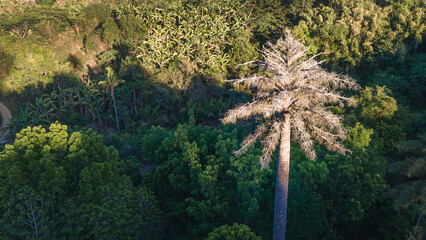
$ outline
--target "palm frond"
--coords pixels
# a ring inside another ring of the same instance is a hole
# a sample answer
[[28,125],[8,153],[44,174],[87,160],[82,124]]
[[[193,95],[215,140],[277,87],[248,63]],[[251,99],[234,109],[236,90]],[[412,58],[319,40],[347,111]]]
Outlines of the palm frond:
[[270,157],[275,150],[280,138],[281,120],[285,113],[289,113],[291,117],[290,122],[293,139],[300,144],[301,148],[310,159],[315,159],[316,155],[314,145],[314,141],[324,145],[330,150],[344,154],[349,152],[342,143],[346,135],[346,131],[341,123],[342,117],[328,110],[329,105],[337,105],[343,108],[346,104],[355,105],[356,99],[343,95],[341,91],[345,89],[352,90],[358,90],[359,86],[351,77],[327,71],[321,67],[322,61],[315,60],[321,53],[311,57],[307,56],[308,47],[304,47],[302,43],[295,39],[289,31],[285,34],[285,39],[279,39],[276,44],[268,43],[268,48],[261,51],[264,61],[251,61],[242,65],[257,64],[263,74],[257,74],[244,78],[227,80],[235,85],[245,85],[253,89],[256,93],[252,102],[240,105],[228,111],[222,121],[224,123],[234,123],[238,120],[246,120],[258,115],[267,120],[268,125],[262,125],[251,135],[244,140],[242,148],[235,153],[241,154],[258,139],[262,138],[263,154],[260,159],[262,166],[266,166],[270,161]]

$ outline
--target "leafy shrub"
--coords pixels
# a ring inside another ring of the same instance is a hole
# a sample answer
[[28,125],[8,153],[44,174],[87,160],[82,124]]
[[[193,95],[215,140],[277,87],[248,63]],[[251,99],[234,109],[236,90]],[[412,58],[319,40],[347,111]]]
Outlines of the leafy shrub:
[[227,225],[226,225],[216,228],[216,229],[209,233],[208,237],[204,240],[224,240],[222,239],[231,240],[261,240],[261,238],[251,231],[250,228],[245,225],[236,223],[231,226]]
[[42,5],[46,5],[50,6],[54,4],[56,0],[36,0],[36,3]]
[[381,87],[377,86],[375,89],[368,87],[361,91],[359,99],[359,104],[361,108],[360,116],[367,121],[371,123],[383,119],[390,119],[398,108],[396,100],[393,97],[389,96],[391,93],[389,89],[388,90],[385,86]]

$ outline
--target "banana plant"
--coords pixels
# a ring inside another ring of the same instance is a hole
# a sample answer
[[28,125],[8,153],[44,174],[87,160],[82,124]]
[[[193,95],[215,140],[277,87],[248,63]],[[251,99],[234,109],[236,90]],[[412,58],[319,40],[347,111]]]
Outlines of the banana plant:
[[233,40],[234,33],[246,29],[243,19],[247,16],[241,16],[238,6],[226,6],[222,7],[214,3],[207,7],[182,6],[174,10],[152,9],[141,9],[140,13],[148,32],[147,37],[139,49],[141,53],[136,56],[140,59],[150,68],[163,68],[174,62],[181,63],[185,66],[192,66],[187,68],[188,73],[193,71],[210,72],[217,72],[218,68],[222,72],[226,72],[227,66],[231,58],[229,47],[239,43]]

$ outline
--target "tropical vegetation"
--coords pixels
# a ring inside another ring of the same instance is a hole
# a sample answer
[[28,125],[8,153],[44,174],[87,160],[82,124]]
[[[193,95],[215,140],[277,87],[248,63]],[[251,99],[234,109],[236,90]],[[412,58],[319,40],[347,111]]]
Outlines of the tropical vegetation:
[[[286,1],[270,0],[105,0],[0,0],[0,100],[12,113],[8,134],[0,146],[0,239],[273,239],[316,239],[412,239],[426,239],[426,163],[425,158],[426,106],[426,0],[290,0]],[[282,186],[276,178],[282,176],[281,160],[290,157]],[[285,224],[273,224],[276,215],[284,216]],[[280,202],[274,198],[285,195],[287,200]]]

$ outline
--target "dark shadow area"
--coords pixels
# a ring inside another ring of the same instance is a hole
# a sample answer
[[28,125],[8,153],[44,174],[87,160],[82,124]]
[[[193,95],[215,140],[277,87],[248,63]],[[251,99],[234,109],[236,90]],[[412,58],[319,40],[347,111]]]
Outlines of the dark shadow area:
[[77,56],[73,54],[69,54],[69,57],[68,55],[67,61],[71,63],[74,69],[77,69],[81,67],[82,66],[82,62],[81,61]]
[[103,70],[100,66],[96,65],[91,65],[87,64],[86,66],[88,70],[88,73],[91,78],[97,78],[102,75],[100,74],[104,71]]
[[238,92],[227,86],[222,87],[216,84],[213,79],[210,79],[203,75],[195,75],[192,79],[188,89],[183,94],[183,98],[184,104],[183,108],[186,116],[190,109],[192,109],[197,124],[206,125],[214,127],[218,127],[221,125],[220,120],[228,110],[237,104],[249,101],[250,97],[246,94]]
[[424,97],[426,94],[426,56],[424,49],[424,40],[417,46],[411,44],[403,45],[397,47],[392,51],[384,52],[371,58],[363,58],[358,67],[355,71],[361,85],[370,87],[381,86],[385,86],[392,91],[393,97],[397,100],[398,104],[408,107],[413,111],[424,111],[426,107],[426,100]]

